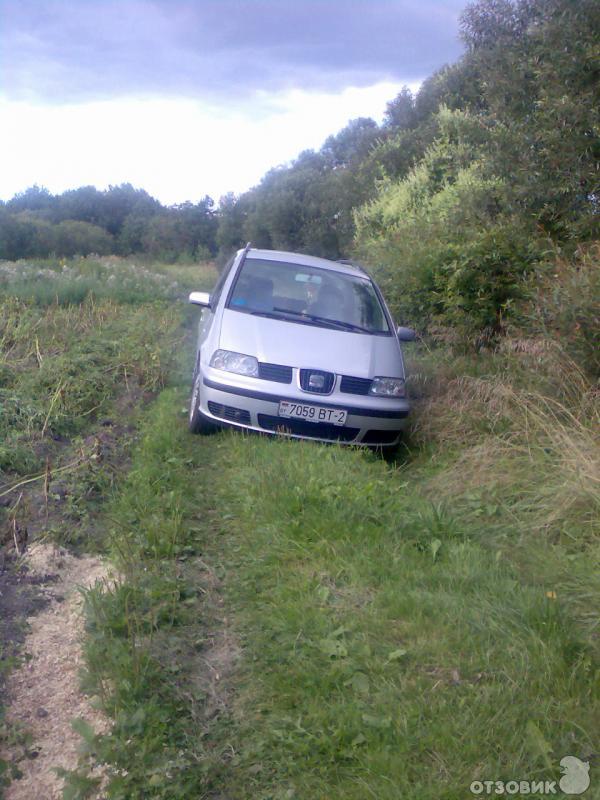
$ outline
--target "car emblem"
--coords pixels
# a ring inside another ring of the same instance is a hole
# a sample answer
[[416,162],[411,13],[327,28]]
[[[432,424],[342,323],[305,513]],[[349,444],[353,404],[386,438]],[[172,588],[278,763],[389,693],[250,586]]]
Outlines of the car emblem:
[[325,383],[325,375],[318,373],[311,373],[308,384],[309,389],[316,390],[323,390]]

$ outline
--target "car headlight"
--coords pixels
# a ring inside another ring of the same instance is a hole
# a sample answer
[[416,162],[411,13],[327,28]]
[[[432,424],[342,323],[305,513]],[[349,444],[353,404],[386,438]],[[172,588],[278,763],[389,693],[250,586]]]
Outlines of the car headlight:
[[242,375],[254,377],[258,377],[258,362],[255,357],[234,352],[219,349],[215,351],[210,361],[210,366],[222,370]]
[[375,377],[372,382],[369,393],[372,395],[396,398],[405,398],[405,383],[404,379],[383,377]]

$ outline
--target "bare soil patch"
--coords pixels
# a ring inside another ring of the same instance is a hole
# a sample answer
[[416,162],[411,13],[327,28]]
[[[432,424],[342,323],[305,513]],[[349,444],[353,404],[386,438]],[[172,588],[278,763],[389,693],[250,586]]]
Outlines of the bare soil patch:
[[[62,548],[38,543],[31,547],[26,557],[30,575],[45,576],[44,592],[47,606],[29,619],[29,629],[22,648],[25,658],[20,667],[11,674],[7,682],[7,723],[28,732],[31,740],[26,746],[14,747],[3,756],[23,775],[12,782],[6,791],[6,800],[57,800],[62,797],[63,780],[55,774],[54,768],[74,769],[77,765],[80,737],[71,728],[71,720],[84,717],[98,733],[108,730],[108,721],[79,690],[79,669],[82,662],[81,641],[83,630],[81,587],[93,585],[96,581],[107,579],[107,566],[97,557],[75,557]],[[55,576],[51,583],[46,580],[49,575]]]

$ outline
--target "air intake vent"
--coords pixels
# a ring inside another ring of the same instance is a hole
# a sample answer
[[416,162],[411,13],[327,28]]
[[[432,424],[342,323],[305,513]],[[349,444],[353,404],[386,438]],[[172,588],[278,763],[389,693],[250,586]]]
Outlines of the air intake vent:
[[283,383],[291,383],[292,379],[292,367],[281,365],[259,362],[258,369],[259,369],[259,373],[258,377],[264,380]]
[[250,425],[251,423],[250,413],[246,410],[233,407],[209,401],[208,404],[208,408],[210,412],[214,416],[231,422],[235,422],[241,424]]
[[324,423],[313,423],[303,420],[289,419],[270,415],[258,414],[258,424],[265,430],[297,435],[308,438],[315,438],[332,441],[350,442],[356,438],[361,429],[342,426],[337,426]]
[[305,391],[318,394],[329,394],[333,389],[335,378],[335,374],[318,370],[306,369],[300,369],[300,386]]
[[363,378],[348,376],[342,376],[340,388],[340,392],[359,395],[368,395],[373,380]]

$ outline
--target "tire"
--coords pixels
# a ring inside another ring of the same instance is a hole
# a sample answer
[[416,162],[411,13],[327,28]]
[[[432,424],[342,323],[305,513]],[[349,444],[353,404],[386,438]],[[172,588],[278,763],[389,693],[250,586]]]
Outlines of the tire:
[[207,435],[218,430],[218,426],[216,425],[201,412],[200,407],[200,396],[201,376],[199,372],[195,372],[192,394],[190,402],[189,421],[189,429],[191,433]]

